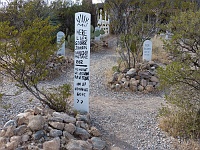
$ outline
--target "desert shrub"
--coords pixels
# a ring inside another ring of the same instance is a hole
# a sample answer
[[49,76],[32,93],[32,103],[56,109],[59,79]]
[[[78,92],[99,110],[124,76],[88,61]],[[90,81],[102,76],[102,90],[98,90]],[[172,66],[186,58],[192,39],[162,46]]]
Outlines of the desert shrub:
[[[33,94],[42,104],[47,105],[51,108],[55,109],[57,111],[66,111],[67,108],[64,102],[62,108],[61,105],[63,100],[44,92],[39,86],[39,82],[47,77],[49,73],[49,70],[45,69],[48,60],[56,53],[57,49],[56,45],[53,41],[54,37],[52,33],[58,28],[50,25],[48,19],[43,20],[37,17],[33,22],[25,24],[27,25],[21,28],[23,29],[18,30],[13,26],[10,25],[9,22],[0,22],[0,66],[2,70],[3,75],[9,76],[11,78],[16,81],[18,86],[25,88]],[[58,91],[62,89],[58,89],[57,94],[61,95]]]
[[187,10],[187,12],[183,12],[178,15],[171,18],[171,22],[167,25],[168,29],[173,29],[173,34],[172,39],[165,43],[166,49],[170,54],[173,58],[173,62],[164,67],[159,69],[158,74],[160,79],[161,89],[167,89],[166,100],[169,105],[167,113],[161,114],[164,118],[165,125],[161,125],[161,128],[168,132],[172,135],[176,137],[178,136],[186,138],[190,137],[193,138],[199,138],[200,134],[200,71],[200,34],[200,20],[198,19],[200,16],[200,11],[195,12]]

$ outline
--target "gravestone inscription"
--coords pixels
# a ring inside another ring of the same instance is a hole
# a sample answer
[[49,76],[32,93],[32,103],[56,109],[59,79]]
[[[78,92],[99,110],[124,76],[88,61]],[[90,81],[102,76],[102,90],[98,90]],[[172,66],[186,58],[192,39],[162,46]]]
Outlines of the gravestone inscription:
[[90,61],[90,30],[91,18],[91,14],[83,12],[79,12],[75,14],[75,43],[74,62],[74,108],[80,111],[84,111],[89,112],[89,89]]
[[[57,44],[59,48],[58,52],[57,50],[57,55],[61,55],[65,56],[65,34],[61,31],[60,30],[57,34]],[[59,44],[63,43],[62,44],[62,45]]]
[[145,40],[143,44],[143,61],[151,61],[152,57],[152,42],[149,40]]

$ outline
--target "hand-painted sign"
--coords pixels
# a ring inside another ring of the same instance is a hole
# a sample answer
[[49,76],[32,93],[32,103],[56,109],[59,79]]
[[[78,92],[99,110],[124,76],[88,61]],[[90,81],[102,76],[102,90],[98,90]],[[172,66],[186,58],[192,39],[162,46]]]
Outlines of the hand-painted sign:
[[91,14],[83,12],[79,12],[75,14],[75,43],[74,62],[74,108],[80,111],[84,111],[89,112],[89,89],[90,61],[90,30],[91,18]]

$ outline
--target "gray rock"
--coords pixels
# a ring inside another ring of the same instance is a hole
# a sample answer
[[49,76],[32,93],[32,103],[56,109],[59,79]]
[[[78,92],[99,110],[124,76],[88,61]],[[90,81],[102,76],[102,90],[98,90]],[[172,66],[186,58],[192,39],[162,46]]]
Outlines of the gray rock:
[[153,76],[152,75],[150,79],[153,83],[154,82],[158,83],[159,81],[159,79],[157,77]]
[[3,137],[5,135],[6,131],[2,129],[1,131],[0,129],[0,137]]
[[140,81],[140,84],[144,87],[148,86],[147,85],[147,80],[143,79]]
[[17,115],[17,121],[18,125],[21,125],[26,124],[26,126],[29,122],[29,119],[28,118],[35,115],[32,114],[34,113],[28,112],[23,112],[25,113],[21,113]]
[[44,131],[43,130],[39,130],[41,131],[38,131],[34,134],[32,136],[34,140],[38,140],[45,136],[46,135]]
[[141,93],[144,89],[144,87],[140,85],[139,84],[138,89]]
[[22,140],[21,141],[21,136],[13,136],[10,138],[10,142],[16,141],[14,142],[19,143],[16,145],[20,145],[19,144]]
[[66,124],[59,122],[49,122],[49,125],[54,128],[59,130],[63,130],[64,129],[64,125]]
[[4,128],[8,128],[6,127],[12,126],[17,127],[17,122],[14,120],[8,120],[10,121],[6,122],[4,126],[2,127]]
[[17,135],[21,136],[23,134],[28,130],[27,125],[22,125],[20,126],[15,129],[14,130],[14,134]]
[[150,72],[146,71],[141,71],[140,73],[139,71],[139,76],[144,79],[149,79],[151,76]]
[[12,150],[16,149],[19,143],[16,141],[11,141],[13,142],[8,142],[6,145],[6,150]]
[[152,92],[154,89],[153,85],[148,85],[144,88],[149,92]]
[[48,119],[48,121],[53,122],[63,122],[63,119],[59,117],[52,117]]
[[76,129],[76,126],[74,124],[70,123],[69,124],[65,124],[64,130],[70,133],[71,134],[73,134]]
[[8,126],[5,134],[5,137],[10,137],[14,135],[14,132],[15,126]]
[[21,136],[23,137],[21,138],[22,142],[27,142],[30,138],[30,136],[26,134]]
[[87,141],[77,140],[70,140],[70,142],[66,145],[66,149],[69,150],[92,150],[92,144]]
[[95,126],[91,127],[90,132],[90,134],[96,137],[102,136],[101,135],[101,134],[99,130],[95,127],[93,127]]
[[79,114],[77,114],[76,119],[79,121],[84,121],[86,123],[90,124],[90,115],[88,114],[83,115]]
[[136,92],[138,90],[137,86],[131,85],[130,88],[131,91]]
[[106,144],[106,142],[102,140],[98,137],[92,137],[91,139],[93,147],[93,150],[103,150],[105,148]]
[[126,76],[134,77],[136,74],[136,69],[135,68],[131,68],[126,74]]
[[73,117],[72,117],[65,113],[53,112],[52,116],[54,117],[58,117],[62,118],[65,123],[75,123],[76,121],[77,120]]
[[82,140],[86,140],[89,139],[90,135],[87,130],[77,127],[76,126],[75,135],[79,136]]
[[50,136],[53,137],[57,137],[62,136],[63,132],[60,130],[55,129],[51,129],[50,132]]
[[45,122],[44,118],[40,115],[37,115],[29,118],[29,122],[28,127],[33,131],[38,131],[42,129],[43,129]]
[[0,147],[1,149],[1,145],[5,145],[7,142],[6,138],[4,137],[0,137]]
[[58,137],[56,138],[52,139],[54,140],[44,142],[43,145],[43,150],[60,150],[60,138]]
[[63,135],[66,139],[71,140],[71,139],[75,139],[75,137],[73,135],[66,131],[63,131]]

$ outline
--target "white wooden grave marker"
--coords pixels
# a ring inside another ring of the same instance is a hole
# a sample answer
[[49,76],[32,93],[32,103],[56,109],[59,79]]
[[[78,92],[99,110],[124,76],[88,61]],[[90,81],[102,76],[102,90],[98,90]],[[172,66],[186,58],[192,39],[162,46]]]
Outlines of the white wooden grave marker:
[[74,62],[74,108],[80,111],[84,111],[89,112],[89,89],[90,61],[90,34],[91,14],[83,12],[79,12],[75,14],[75,43]]
[[[61,55],[65,56],[65,35],[62,31],[59,31],[57,34],[57,43],[59,47],[61,43],[62,42],[63,42],[61,46],[57,52],[57,55]],[[63,39],[64,41],[62,41]]]
[[143,61],[151,61],[152,59],[152,42],[150,40],[146,40],[145,42],[144,40],[143,47]]

